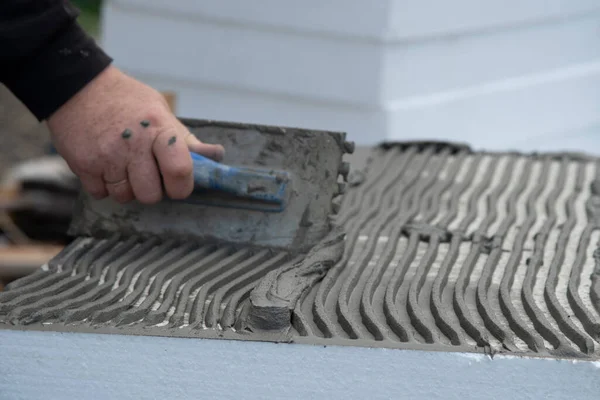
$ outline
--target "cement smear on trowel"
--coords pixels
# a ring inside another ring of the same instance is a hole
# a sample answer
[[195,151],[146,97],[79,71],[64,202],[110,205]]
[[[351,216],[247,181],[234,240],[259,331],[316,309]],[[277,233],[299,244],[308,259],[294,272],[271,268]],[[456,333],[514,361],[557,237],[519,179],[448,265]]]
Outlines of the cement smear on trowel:
[[288,253],[242,247],[202,246],[191,243],[143,238],[95,240],[80,239],[53,261],[47,270],[14,283],[0,297],[0,313],[5,328],[52,330],[300,342],[304,343],[515,354],[548,357],[600,358],[598,347],[600,296],[598,258],[600,234],[600,186],[598,159],[575,154],[474,153],[468,147],[439,143],[393,144],[374,149],[366,170],[356,175],[334,222],[342,229],[335,230],[307,255],[292,256]]
[[204,142],[222,144],[225,148],[224,164],[238,166],[260,167],[290,172],[291,198],[283,212],[255,212],[245,209],[204,206],[192,203],[206,197],[201,195],[191,197],[184,202],[165,201],[151,206],[141,206],[134,202],[124,205],[119,204],[107,198],[98,202],[84,192],[73,222],[71,232],[74,236],[83,235],[98,237],[118,233],[126,235],[141,235],[145,234],[184,238],[192,238],[206,242],[225,242],[240,246],[255,246],[305,252],[318,243],[330,231],[330,221],[328,217],[332,212],[332,202],[340,193],[339,177],[347,174],[343,156],[352,150],[353,144],[345,141],[345,133],[329,132],[195,120],[182,120],[187,127]]

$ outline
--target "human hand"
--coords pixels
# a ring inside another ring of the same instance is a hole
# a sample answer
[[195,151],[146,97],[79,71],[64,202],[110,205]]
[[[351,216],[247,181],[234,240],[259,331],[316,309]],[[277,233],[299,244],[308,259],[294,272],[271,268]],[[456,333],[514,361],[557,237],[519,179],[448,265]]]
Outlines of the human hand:
[[81,181],[84,189],[98,200],[110,196],[121,204],[134,200],[148,204],[161,201],[164,191],[171,199],[183,199],[189,196],[193,189],[193,165],[189,150],[219,161],[223,158],[223,146],[202,143],[172,114],[164,98],[159,92],[128,76],[111,65],[51,116],[47,121],[55,147]]

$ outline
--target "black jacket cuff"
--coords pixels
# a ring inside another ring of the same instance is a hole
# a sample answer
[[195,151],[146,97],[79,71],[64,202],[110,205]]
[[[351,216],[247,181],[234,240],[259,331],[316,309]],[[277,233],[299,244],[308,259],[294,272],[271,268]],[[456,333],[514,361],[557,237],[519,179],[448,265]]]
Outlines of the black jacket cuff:
[[40,121],[46,119],[111,64],[112,60],[74,20],[65,28],[32,59],[22,66],[19,72],[13,75],[5,84],[25,105]]

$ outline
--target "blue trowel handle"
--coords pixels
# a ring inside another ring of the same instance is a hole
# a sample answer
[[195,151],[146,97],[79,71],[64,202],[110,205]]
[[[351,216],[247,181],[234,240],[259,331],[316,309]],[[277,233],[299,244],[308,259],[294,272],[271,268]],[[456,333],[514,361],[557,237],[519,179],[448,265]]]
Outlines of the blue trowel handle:
[[201,189],[224,192],[238,197],[262,201],[271,203],[282,204],[285,199],[287,185],[289,180],[289,175],[285,172],[277,172],[270,170],[265,170],[242,167],[234,167],[222,164],[214,161],[201,155],[191,152],[194,168],[194,190]]

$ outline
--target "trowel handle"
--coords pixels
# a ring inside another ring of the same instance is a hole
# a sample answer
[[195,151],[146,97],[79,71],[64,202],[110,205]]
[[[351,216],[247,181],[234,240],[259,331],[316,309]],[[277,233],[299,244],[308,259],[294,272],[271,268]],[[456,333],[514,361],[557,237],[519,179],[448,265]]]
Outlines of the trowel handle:
[[195,188],[204,189],[220,190],[222,185],[223,178],[229,173],[230,167],[203,156],[196,153],[190,152],[192,158],[193,164],[194,184]]
[[242,167],[233,167],[220,163],[198,154],[191,152],[191,156],[193,161],[194,181],[194,189],[207,189],[224,192],[240,197],[272,203],[282,204],[285,198],[288,177],[286,173],[282,174],[277,174],[272,171],[266,171],[258,170]]

